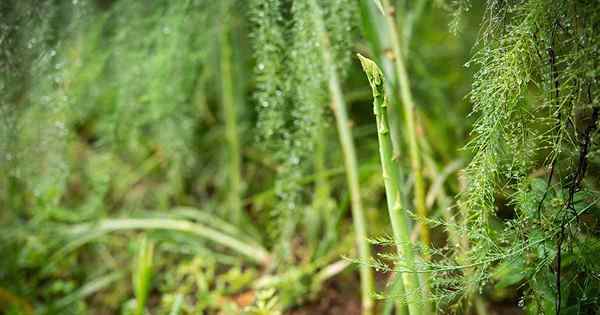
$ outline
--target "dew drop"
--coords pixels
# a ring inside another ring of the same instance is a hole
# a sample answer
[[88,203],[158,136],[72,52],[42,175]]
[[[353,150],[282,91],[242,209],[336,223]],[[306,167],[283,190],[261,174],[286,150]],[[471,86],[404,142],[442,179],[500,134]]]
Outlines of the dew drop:
[[56,122],[55,125],[56,128],[60,130],[64,130],[65,128],[65,126],[63,122]]

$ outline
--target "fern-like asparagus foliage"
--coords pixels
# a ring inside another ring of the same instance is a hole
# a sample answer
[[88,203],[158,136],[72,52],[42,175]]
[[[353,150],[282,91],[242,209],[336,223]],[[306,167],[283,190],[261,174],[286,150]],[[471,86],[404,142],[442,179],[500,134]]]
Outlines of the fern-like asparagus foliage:
[[589,296],[598,296],[600,283],[595,277],[599,266],[591,263],[590,250],[598,246],[598,238],[592,233],[593,228],[581,221],[582,216],[597,217],[597,181],[586,175],[589,167],[597,163],[597,133],[600,90],[598,84],[599,39],[597,35],[600,6],[594,2],[579,2],[532,0],[519,2],[489,2],[477,54],[469,64],[476,64],[478,68],[470,97],[477,120],[469,147],[475,155],[466,170],[467,190],[461,197],[468,233],[470,247],[463,258],[468,266],[464,271],[466,291],[472,295],[494,282],[497,288],[520,284],[525,288],[519,304],[531,313],[557,313],[577,309],[583,312],[598,312]]

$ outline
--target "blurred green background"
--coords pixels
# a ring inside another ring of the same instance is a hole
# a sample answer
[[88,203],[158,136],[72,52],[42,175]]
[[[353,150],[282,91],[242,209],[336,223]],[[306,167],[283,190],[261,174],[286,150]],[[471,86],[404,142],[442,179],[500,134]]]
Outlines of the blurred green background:
[[[355,236],[342,153],[328,89],[327,67],[321,59],[321,48],[331,52],[348,111],[357,157],[361,194],[373,256],[384,258],[394,250],[383,241],[391,231],[386,209],[371,91],[355,54],[360,52],[379,62],[392,85],[396,87],[387,27],[374,1],[318,0],[331,47],[321,47],[305,2],[282,0],[278,13],[268,9],[276,1],[194,0],[167,1],[83,0],[5,0],[0,3],[0,249],[0,313],[14,314],[361,314],[361,302]],[[422,152],[433,247],[448,247],[446,227],[435,222],[450,219],[457,205],[454,197],[465,188],[458,175],[472,157],[464,148],[475,120],[467,97],[478,65],[470,66],[485,9],[483,2],[437,1],[393,1],[416,110],[416,130]],[[482,291],[490,314],[519,313],[519,277],[502,286]],[[407,210],[414,208],[410,196],[414,183],[408,153],[398,156]],[[385,296],[390,273],[378,270],[375,277],[376,290]],[[386,309],[393,299],[377,299],[378,310]],[[407,144],[399,143],[400,152],[407,152]]]

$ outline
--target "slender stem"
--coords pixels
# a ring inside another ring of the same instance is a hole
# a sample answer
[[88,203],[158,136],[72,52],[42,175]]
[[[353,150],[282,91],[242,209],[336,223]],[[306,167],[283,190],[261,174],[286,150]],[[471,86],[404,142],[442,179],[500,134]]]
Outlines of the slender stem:
[[395,61],[395,68],[399,85],[400,98],[403,108],[405,123],[405,130],[409,146],[410,153],[411,167],[415,181],[415,192],[414,197],[417,214],[419,218],[419,228],[421,240],[425,247],[429,246],[430,240],[429,231],[426,225],[424,224],[427,217],[427,210],[425,202],[425,188],[422,170],[420,151],[418,144],[417,138],[415,118],[415,106],[410,88],[410,83],[404,61],[404,56],[401,49],[401,44],[394,18],[392,15],[393,9],[389,0],[382,0],[386,14],[386,18],[389,28]]
[[367,75],[373,91],[374,101],[374,112],[376,117],[380,157],[387,200],[388,210],[392,227],[394,241],[396,242],[398,254],[402,259],[402,263],[404,268],[412,272],[402,273],[407,299],[407,304],[411,315],[419,315],[423,313],[422,303],[422,292],[419,287],[419,279],[416,272],[415,255],[411,244],[408,218],[407,212],[402,208],[402,204],[399,180],[396,175],[398,166],[394,159],[388,115],[388,108],[384,85],[383,76],[378,66],[372,61],[359,55],[360,60],[364,70]]
[[369,266],[366,263],[370,258],[370,249],[367,238],[367,230],[365,216],[362,205],[360,193],[357,161],[355,149],[346,106],[330,49],[331,47],[324,23],[320,6],[315,0],[310,0],[310,4],[313,12],[313,22],[316,28],[318,39],[321,46],[321,52],[328,79],[328,84],[334,113],[340,140],[342,148],[347,180],[351,197],[353,223],[356,235],[359,259],[365,263],[360,264],[362,306],[363,314],[368,315],[373,313],[374,302],[371,295],[374,293],[374,282],[372,273]]
[[[229,188],[228,186],[230,208],[232,212],[231,217],[232,221],[239,224],[242,220],[241,181],[241,162],[239,138],[235,100],[235,93],[233,85],[232,52],[230,40],[230,31],[228,23],[224,22],[221,32],[221,53],[220,60],[222,103],[225,122],[225,134],[228,145]],[[226,8],[223,8],[224,15],[227,15]],[[224,3],[223,7],[227,7]]]

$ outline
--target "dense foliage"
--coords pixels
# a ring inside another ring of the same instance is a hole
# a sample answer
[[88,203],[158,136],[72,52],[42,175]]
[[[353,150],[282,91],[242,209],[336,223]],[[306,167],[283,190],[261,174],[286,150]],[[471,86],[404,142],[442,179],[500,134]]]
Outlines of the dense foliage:
[[594,259],[600,249],[599,141],[600,89],[600,4],[592,0],[447,1],[441,0],[250,0],[246,1],[7,0],[0,2],[0,313],[14,314],[431,314],[435,313],[600,314],[600,264]]

